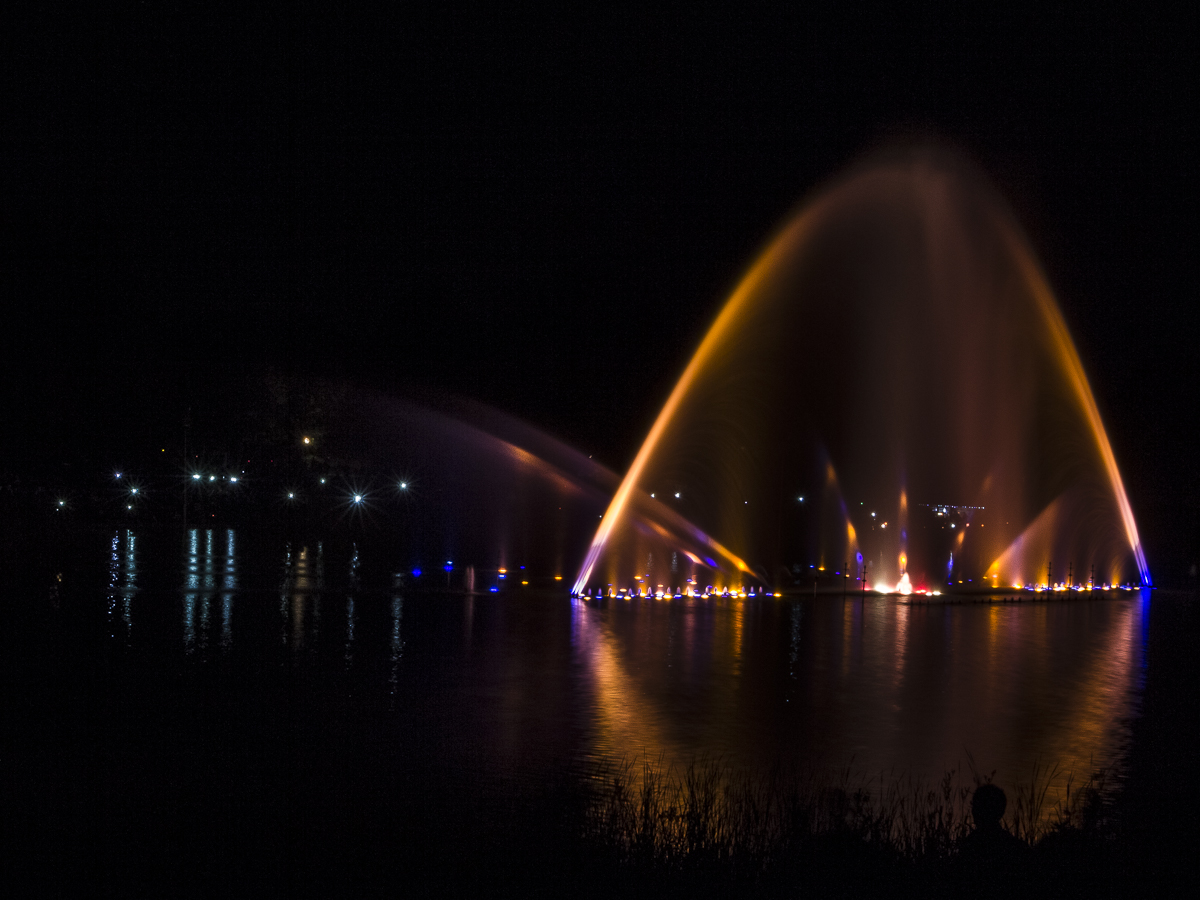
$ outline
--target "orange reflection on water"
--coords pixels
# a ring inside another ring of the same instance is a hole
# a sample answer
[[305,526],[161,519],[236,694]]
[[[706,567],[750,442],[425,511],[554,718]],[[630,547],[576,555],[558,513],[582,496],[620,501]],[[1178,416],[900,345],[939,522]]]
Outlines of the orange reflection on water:
[[965,753],[1007,789],[1029,780],[1036,766],[1058,769],[1049,801],[1072,775],[1076,782],[1117,762],[1137,700],[1142,608],[1141,600],[1084,600],[1053,595],[1039,602],[910,602],[884,598],[753,599],[611,602],[576,601],[574,616],[584,676],[594,699],[592,754],[598,758],[650,758],[683,767],[696,758],[722,757],[738,769],[780,762],[837,769],[851,761],[860,774],[908,773],[935,781],[952,768],[969,777]]
[[581,655],[589,673],[594,703],[594,753],[603,758],[620,759],[645,756],[653,761],[663,757],[678,758],[680,753],[669,741],[658,725],[665,719],[646,692],[639,689],[623,658],[611,626],[603,612],[580,600],[574,600],[572,610],[577,650]]

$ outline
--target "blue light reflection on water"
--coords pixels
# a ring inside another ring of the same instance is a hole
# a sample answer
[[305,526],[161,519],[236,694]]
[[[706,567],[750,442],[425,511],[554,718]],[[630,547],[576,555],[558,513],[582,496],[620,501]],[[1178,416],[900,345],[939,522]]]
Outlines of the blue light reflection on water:
[[107,609],[110,637],[116,639],[119,633],[126,644],[131,640],[133,623],[133,599],[138,589],[138,562],[137,535],[130,529],[120,529],[115,532],[111,540],[109,557],[107,595]]
[[215,605],[219,605],[220,631],[216,645],[224,651],[231,649],[233,639],[234,600],[239,592],[236,533],[233,529],[209,529],[191,528],[185,533],[183,565],[182,618],[182,634],[185,651],[190,654],[209,647]]

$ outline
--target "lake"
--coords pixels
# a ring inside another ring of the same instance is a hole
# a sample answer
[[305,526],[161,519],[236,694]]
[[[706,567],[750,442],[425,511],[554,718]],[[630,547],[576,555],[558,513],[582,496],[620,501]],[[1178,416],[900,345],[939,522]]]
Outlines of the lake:
[[1127,769],[1142,710],[1152,621],[1160,595],[1140,592],[1017,603],[977,596],[923,603],[889,598],[833,595],[734,599],[575,599],[547,573],[439,567],[414,579],[398,547],[346,534],[321,540],[234,529],[150,531],[114,527],[7,540],[3,605],[8,708],[4,755],[9,774],[10,828],[43,842],[101,840],[105,860],[146,860],[144,846],[200,846],[204,860],[237,851],[288,858],[297,846],[327,846],[338,828],[440,841],[471,817],[502,818],[520,800],[626,759],[682,766],[695,759],[721,759],[737,770],[782,764],[820,771],[938,779],[949,769],[990,775],[1007,788],[1057,768],[1057,786],[1105,768],[1119,776]]

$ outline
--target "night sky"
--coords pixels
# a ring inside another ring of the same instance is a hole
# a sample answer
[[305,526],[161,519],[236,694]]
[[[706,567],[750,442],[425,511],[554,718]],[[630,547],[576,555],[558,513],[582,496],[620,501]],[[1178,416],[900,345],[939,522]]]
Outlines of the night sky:
[[520,416],[622,471],[722,301],[773,229],[824,181],[867,153],[896,142],[933,141],[959,149],[991,175],[1015,210],[1049,274],[1088,371],[1150,549],[1175,565],[1195,558],[1197,491],[1195,468],[1197,311],[1196,58],[1192,28],[1143,2],[1118,15],[1092,7],[1034,16],[1006,7],[965,20],[927,11],[856,8],[839,17],[793,4],[788,12],[581,11],[572,3],[547,13],[398,3],[385,17],[296,3],[286,15],[144,1],[56,19],[7,20],[0,67],[0,221],[4,430],[0,465],[82,456],[98,465],[126,442],[154,444],[178,431],[184,412],[267,372],[327,376],[398,394],[431,388],[476,398]]

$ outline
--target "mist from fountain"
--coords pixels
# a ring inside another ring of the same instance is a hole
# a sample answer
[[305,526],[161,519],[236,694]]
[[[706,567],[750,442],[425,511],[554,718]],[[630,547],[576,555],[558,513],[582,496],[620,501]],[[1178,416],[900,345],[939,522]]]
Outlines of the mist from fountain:
[[1085,372],[1043,271],[1005,203],[982,175],[963,159],[943,150],[905,149],[860,165],[816,194],[774,237],[724,305],[664,404],[600,523],[574,585],[575,592],[642,585],[680,593],[711,587],[785,587],[826,572],[891,590],[1050,584],[1049,572],[1089,573],[1097,585],[1132,579],[1149,586],[1150,577],[1121,475]]

